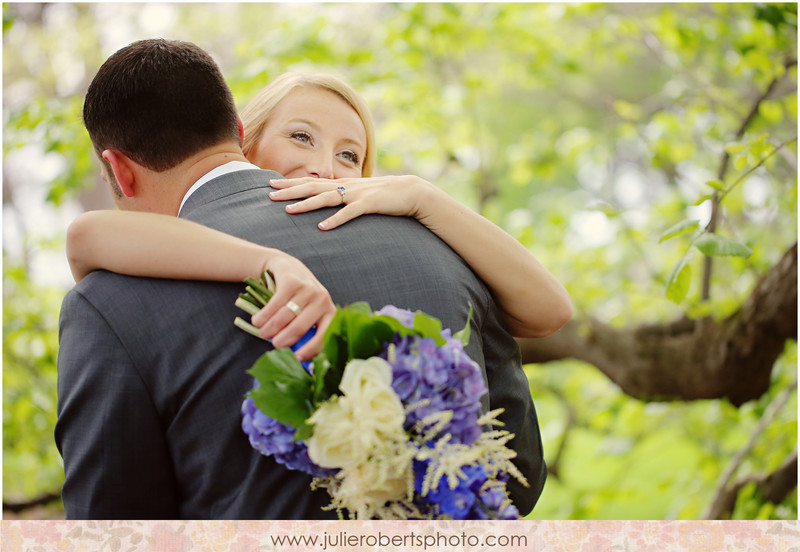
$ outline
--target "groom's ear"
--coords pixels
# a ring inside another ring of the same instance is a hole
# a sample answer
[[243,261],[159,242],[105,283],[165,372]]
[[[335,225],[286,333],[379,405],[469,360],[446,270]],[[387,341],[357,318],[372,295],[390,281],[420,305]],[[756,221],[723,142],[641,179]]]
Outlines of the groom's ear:
[[240,147],[243,147],[244,137],[244,132],[243,123],[241,119],[242,118],[237,117],[238,127],[239,136],[240,140]]
[[124,195],[130,197],[134,197],[135,177],[135,172],[132,163],[134,162],[124,154],[115,150],[107,149],[102,152],[102,157],[109,165],[115,179]]

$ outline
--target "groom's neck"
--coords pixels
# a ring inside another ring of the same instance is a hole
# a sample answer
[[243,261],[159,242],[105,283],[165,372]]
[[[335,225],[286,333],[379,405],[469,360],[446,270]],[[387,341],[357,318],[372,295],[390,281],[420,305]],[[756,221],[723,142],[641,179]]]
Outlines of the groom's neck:
[[209,148],[191,157],[172,168],[154,175],[154,184],[152,188],[155,210],[173,216],[177,216],[183,198],[191,186],[206,174],[216,168],[232,161],[239,161],[248,162],[241,150],[238,143],[232,142]]

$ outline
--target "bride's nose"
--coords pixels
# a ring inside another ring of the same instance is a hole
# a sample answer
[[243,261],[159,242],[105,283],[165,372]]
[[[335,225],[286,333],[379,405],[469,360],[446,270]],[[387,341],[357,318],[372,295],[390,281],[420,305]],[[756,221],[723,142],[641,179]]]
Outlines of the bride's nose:
[[329,152],[319,151],[314,157],[308,167],[308,171],[311,177],[330,179],[334,178],[333,161],[333,155]]

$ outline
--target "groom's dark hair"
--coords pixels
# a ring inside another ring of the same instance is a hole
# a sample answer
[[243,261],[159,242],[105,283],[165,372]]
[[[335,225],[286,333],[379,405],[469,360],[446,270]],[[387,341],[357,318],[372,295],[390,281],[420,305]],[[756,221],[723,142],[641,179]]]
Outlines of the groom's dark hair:
[[217,65],[208,53],[192,43],[160,39],[136,41],[114,53],[101,67],[88,88],[84,105],[83,120],[99,157],[105,149],[118,150],[146,168],[160,172],[171,168],[199,151],[229,140],[239,141],[237,112],[232,94]]

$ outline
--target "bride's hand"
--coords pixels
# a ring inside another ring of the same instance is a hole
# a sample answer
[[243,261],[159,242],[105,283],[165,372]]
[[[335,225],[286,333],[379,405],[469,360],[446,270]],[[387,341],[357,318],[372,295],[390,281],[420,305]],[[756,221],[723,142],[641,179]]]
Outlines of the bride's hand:
[[325,331],[336,313],[336,309],[327,290],[301,261],[287,254],[270,257],[263,268],[273,275],[275,282],[275,293],[266,306],[251,317],[251,323],[258,328],[263,338],[272,340],[272,344],[277,348],[288,347],[296,343],[312,326],[316,326],[316,332],[313,338],[294,353],[301,361],[310,360],[321,350],[322,340]]
[[[326,207],[343,206],[339,211],[319,224],[321,230],[330,230],[364,214],[380,214],[396,216],[409,216],[421,219],[425,217],[424,207],[431,204],[429,197],[438,190],[430,183],[414,175],[360,178],[322,179],[309,177],[301,178],[271,180],[270,185],[277,190],[270,193],[270,198],[275,201],[282,201],[298,199],[303,200],[286,206],[286,211],[291,214],[303,213]],[[344,188],[344,195],[339,190],[340,186]]]

